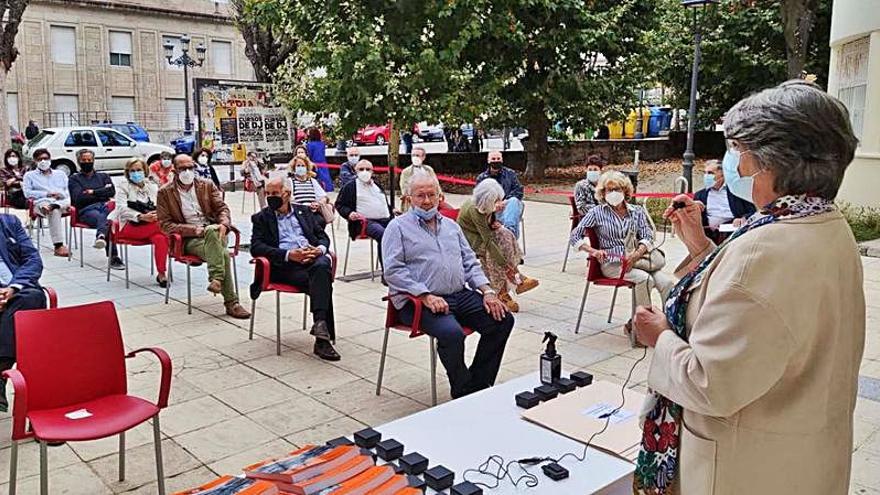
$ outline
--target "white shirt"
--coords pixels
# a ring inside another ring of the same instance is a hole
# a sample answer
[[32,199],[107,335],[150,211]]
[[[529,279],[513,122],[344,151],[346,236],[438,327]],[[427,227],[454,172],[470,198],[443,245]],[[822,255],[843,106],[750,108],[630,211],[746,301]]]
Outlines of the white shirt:
[[706,208],[710,226],[715,227],[724,223],[728,223],[735,218],[729,204],[728,194],[726,184],[719,189],[709,188],[708,192]]
[[186,191],[178,187],[177,189],[181,203],[181,211],[187,224],[204,226],[208,224],[207,220],[203,213],[198,201],[195,191],[195,185]]
[[248,160],[244,163],[246,163],[246,168],[249,173],[251,179],[257,186],[262,185],[265,179],[260,169],[259,163],[256,161]]
[[356,179],[357,197],[357,206],[356,211],[364,216],[368,219],[384,219],[389,217],[389,213],[387,200],[384,194],[372,180],[369,184],[364,184],[360,179]]

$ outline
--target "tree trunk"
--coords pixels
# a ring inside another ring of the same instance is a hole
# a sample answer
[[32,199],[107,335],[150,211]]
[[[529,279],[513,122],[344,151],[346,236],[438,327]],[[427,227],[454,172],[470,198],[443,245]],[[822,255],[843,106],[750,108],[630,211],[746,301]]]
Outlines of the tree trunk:
[[780,5],[781,15],[786,46],[788,78],[799,78],[806,64],[806,59],[809,46],[809,37],[814,26],[818,5],[818,0],[783,0]]
[[[5,144],[4,149],[9,147],[11,144],[9,129],[10,124],[7,103],[7,93],[6,86],[8,74],[6,70],[0,65],[0,131],[2,131],[3,141]],[[16,128],[18,128],[18,123],[15,123]]]
[[399,162],[400,146],[400,129],[396,122],[392,120],[390,123],[390,131],[387,145],[388,147],[387,157],[389,168],[389,181],[390,201],[393,209],[395,206],[395,198],[396,178],[394,168],[398,166]]
[[550,124],[549,120],[546,115],[544,103],[540,102],[528,110],[526,117],[526,125],[529,132],[525,147],[526,155],[526,165],[525,177],[529,179],[543,179],[545,175],[546,162],[548,153],[548,149],[547,140]]

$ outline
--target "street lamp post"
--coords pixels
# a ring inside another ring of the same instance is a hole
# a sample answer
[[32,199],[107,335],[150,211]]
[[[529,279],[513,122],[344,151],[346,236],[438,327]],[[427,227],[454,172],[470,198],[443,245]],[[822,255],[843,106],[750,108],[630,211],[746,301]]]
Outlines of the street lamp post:
[[190,114],[189,73],[189,68],[195,68],[200,67],[204,64],[206,51],[206,47],[203,43],[199,43],[196,48],[196,58],[191,57],[189,53],[191,38],[187,35],[183,35],[179,38],[182,55],[174,59],[174,43],[168,40],[163,44],[165,57],[169,65],[182,67],[184,72],[185,98],[185,134],[188,135],[192,133],[192,124]]
[[694,51],[694,56],[692,68],[687,131],[686,149],[683,155],[683,176],[687,181],[687,189],[689,193],[693,191],[692,180],[695,154],[693,149],[695,128],[699,67],[701,59],[701,50],[700,46],[702,36],[700,19],[697,11],[701,7],[705,8],[712,4],[716,4],[720,0],[681,0],[682,6],[693,9]]

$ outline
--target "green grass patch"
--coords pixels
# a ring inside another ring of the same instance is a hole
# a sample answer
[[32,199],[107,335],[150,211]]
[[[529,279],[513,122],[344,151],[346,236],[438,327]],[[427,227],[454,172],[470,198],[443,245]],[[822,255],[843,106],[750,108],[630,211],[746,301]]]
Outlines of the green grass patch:
[[872,240],[880,238],[880,208],[864,207],[859,207],[847,204],[841,204],[840,209],[850,226],[857,241],[860,242]]

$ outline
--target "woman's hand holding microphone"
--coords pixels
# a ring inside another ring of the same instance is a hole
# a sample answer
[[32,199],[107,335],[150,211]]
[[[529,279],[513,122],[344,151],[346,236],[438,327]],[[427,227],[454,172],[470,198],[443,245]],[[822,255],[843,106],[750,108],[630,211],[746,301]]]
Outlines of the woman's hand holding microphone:
[[702,213],[705,207],[701,202],[695,201],[687,195],[682,194],[675,197],[670,205],[664,212],[664,217],[672,223],[674,229],[688,249],[691,255],[696,255],[702,252],[709,246],[711,242],[704,232],[702,222]]

